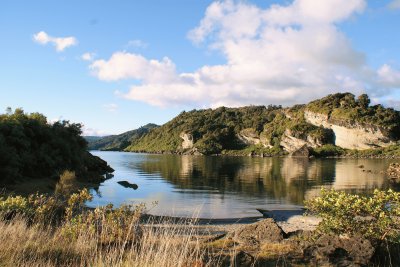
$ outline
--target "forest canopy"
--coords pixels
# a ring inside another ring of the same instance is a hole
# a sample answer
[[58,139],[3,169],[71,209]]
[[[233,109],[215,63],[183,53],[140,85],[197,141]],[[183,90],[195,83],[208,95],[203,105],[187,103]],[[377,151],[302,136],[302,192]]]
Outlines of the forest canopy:
[[75,171],[79,179],[86,179],[95,174],[102,174],[113,171],[104,161],[97,157],[93,156],[87,152],[87,143],[81,135],[82,131],[82,125],[78,123],[71,123],[65,120],[49,123],[44,115],[39,113],[33,113],[27,114],[20,107],[13,111],[9,107],[5,114],[0,114],[0,184],[5,184],[16,183],[26,179],[34,179],[41,178],[58,177],[63,171],[68,170]]

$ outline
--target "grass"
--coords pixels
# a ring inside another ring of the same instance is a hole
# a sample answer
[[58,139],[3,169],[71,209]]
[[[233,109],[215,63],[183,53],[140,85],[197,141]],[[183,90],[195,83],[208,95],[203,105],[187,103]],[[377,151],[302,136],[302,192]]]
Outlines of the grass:
[[126,242],[118,242],[105,246],[101,246],[101,240],[90,234],[83,233],[73,240],[65,237],[61,228],[44,228],[37,225],[30,225],[22,218],[16,218],[11,221],[0,221],[0,243],[0,262],[5,266],[197,266],[213,266],[213,261],[205,262],[206,250],[201,247],[192,230],[179,228],[148,227],[144,228],[138,243],[134,245]]
[[227,258],[235,254],[235,248],[227,247],[221,254],[222,248],[217,251],[204,240],[204,234],[199,234],[199,228],[191,221],[171,221],[164,219],[147,219],[143,221],[141,214],[144,206],[123,206],[115,209],[111,204],[91,210],[83,209],[83,203],[91,197],[86,190],[82,190],[63,202],[55,197],[46,197],[42,195],[34,195],[25,198],[20,196],[0,198],[0,266],[141,266],[196,266],[200,267],[225,265]]

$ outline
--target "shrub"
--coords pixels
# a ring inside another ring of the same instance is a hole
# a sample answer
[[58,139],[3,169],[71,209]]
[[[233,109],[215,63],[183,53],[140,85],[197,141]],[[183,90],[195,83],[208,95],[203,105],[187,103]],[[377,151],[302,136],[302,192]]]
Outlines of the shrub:
[[59,206],[57,201],[54,197],[50,197],[43,194],[33,194],[28,197],[16,196],[0,197],[0,217],[5,218],[12,218],[18,215],[31,221],[42,222],[51,219],[55,212]]
[[312,150],[312,154],[315,156],[320,157],[325,157],[340,156],[344,154],[345,152],[345,150],[344,149],[334,145],[330,144],[327,144],[320,147],[315,148]]
[[383,242],[400,243],[400,193],[389,190],[387,191],[375,190],[371,197],[349,194],[339,191],[322,189],[321,196],[312,200],[306,201],[306,208],[311,212],[322,218],[322,222],[318,225],[318,231],[325,233],[356,235],[360,235],[374,242]]

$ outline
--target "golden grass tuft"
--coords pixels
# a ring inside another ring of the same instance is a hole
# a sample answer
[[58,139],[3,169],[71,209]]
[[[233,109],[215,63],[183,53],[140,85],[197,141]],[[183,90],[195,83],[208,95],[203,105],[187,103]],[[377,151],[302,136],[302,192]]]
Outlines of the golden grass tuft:
[[189,226],[184,228],[179,225],[169,225],[169,227],[142,227],[140,239],[136,243],[122,242],[109,243],[103,246],[97,235],[81,233],[75,240],[63,235],[62,228],[45,228],[39,225],[28,225],[25,219],[16,217],[9,221],[0,221],[0,261],[2,266],[139,266],[202,266],[215,266],[215,261],[207,260],[207,250],[201,244],[195,233],[195,228]]

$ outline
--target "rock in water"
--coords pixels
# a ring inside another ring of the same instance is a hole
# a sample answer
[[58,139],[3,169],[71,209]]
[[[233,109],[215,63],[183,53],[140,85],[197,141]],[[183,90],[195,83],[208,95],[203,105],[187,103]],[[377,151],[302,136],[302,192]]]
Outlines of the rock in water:
[[132,189],[136,190],[138,189],[138,185],[136,184],[132,184],[126,181],[118,181],[117,183],[126,188],[132,188]]

